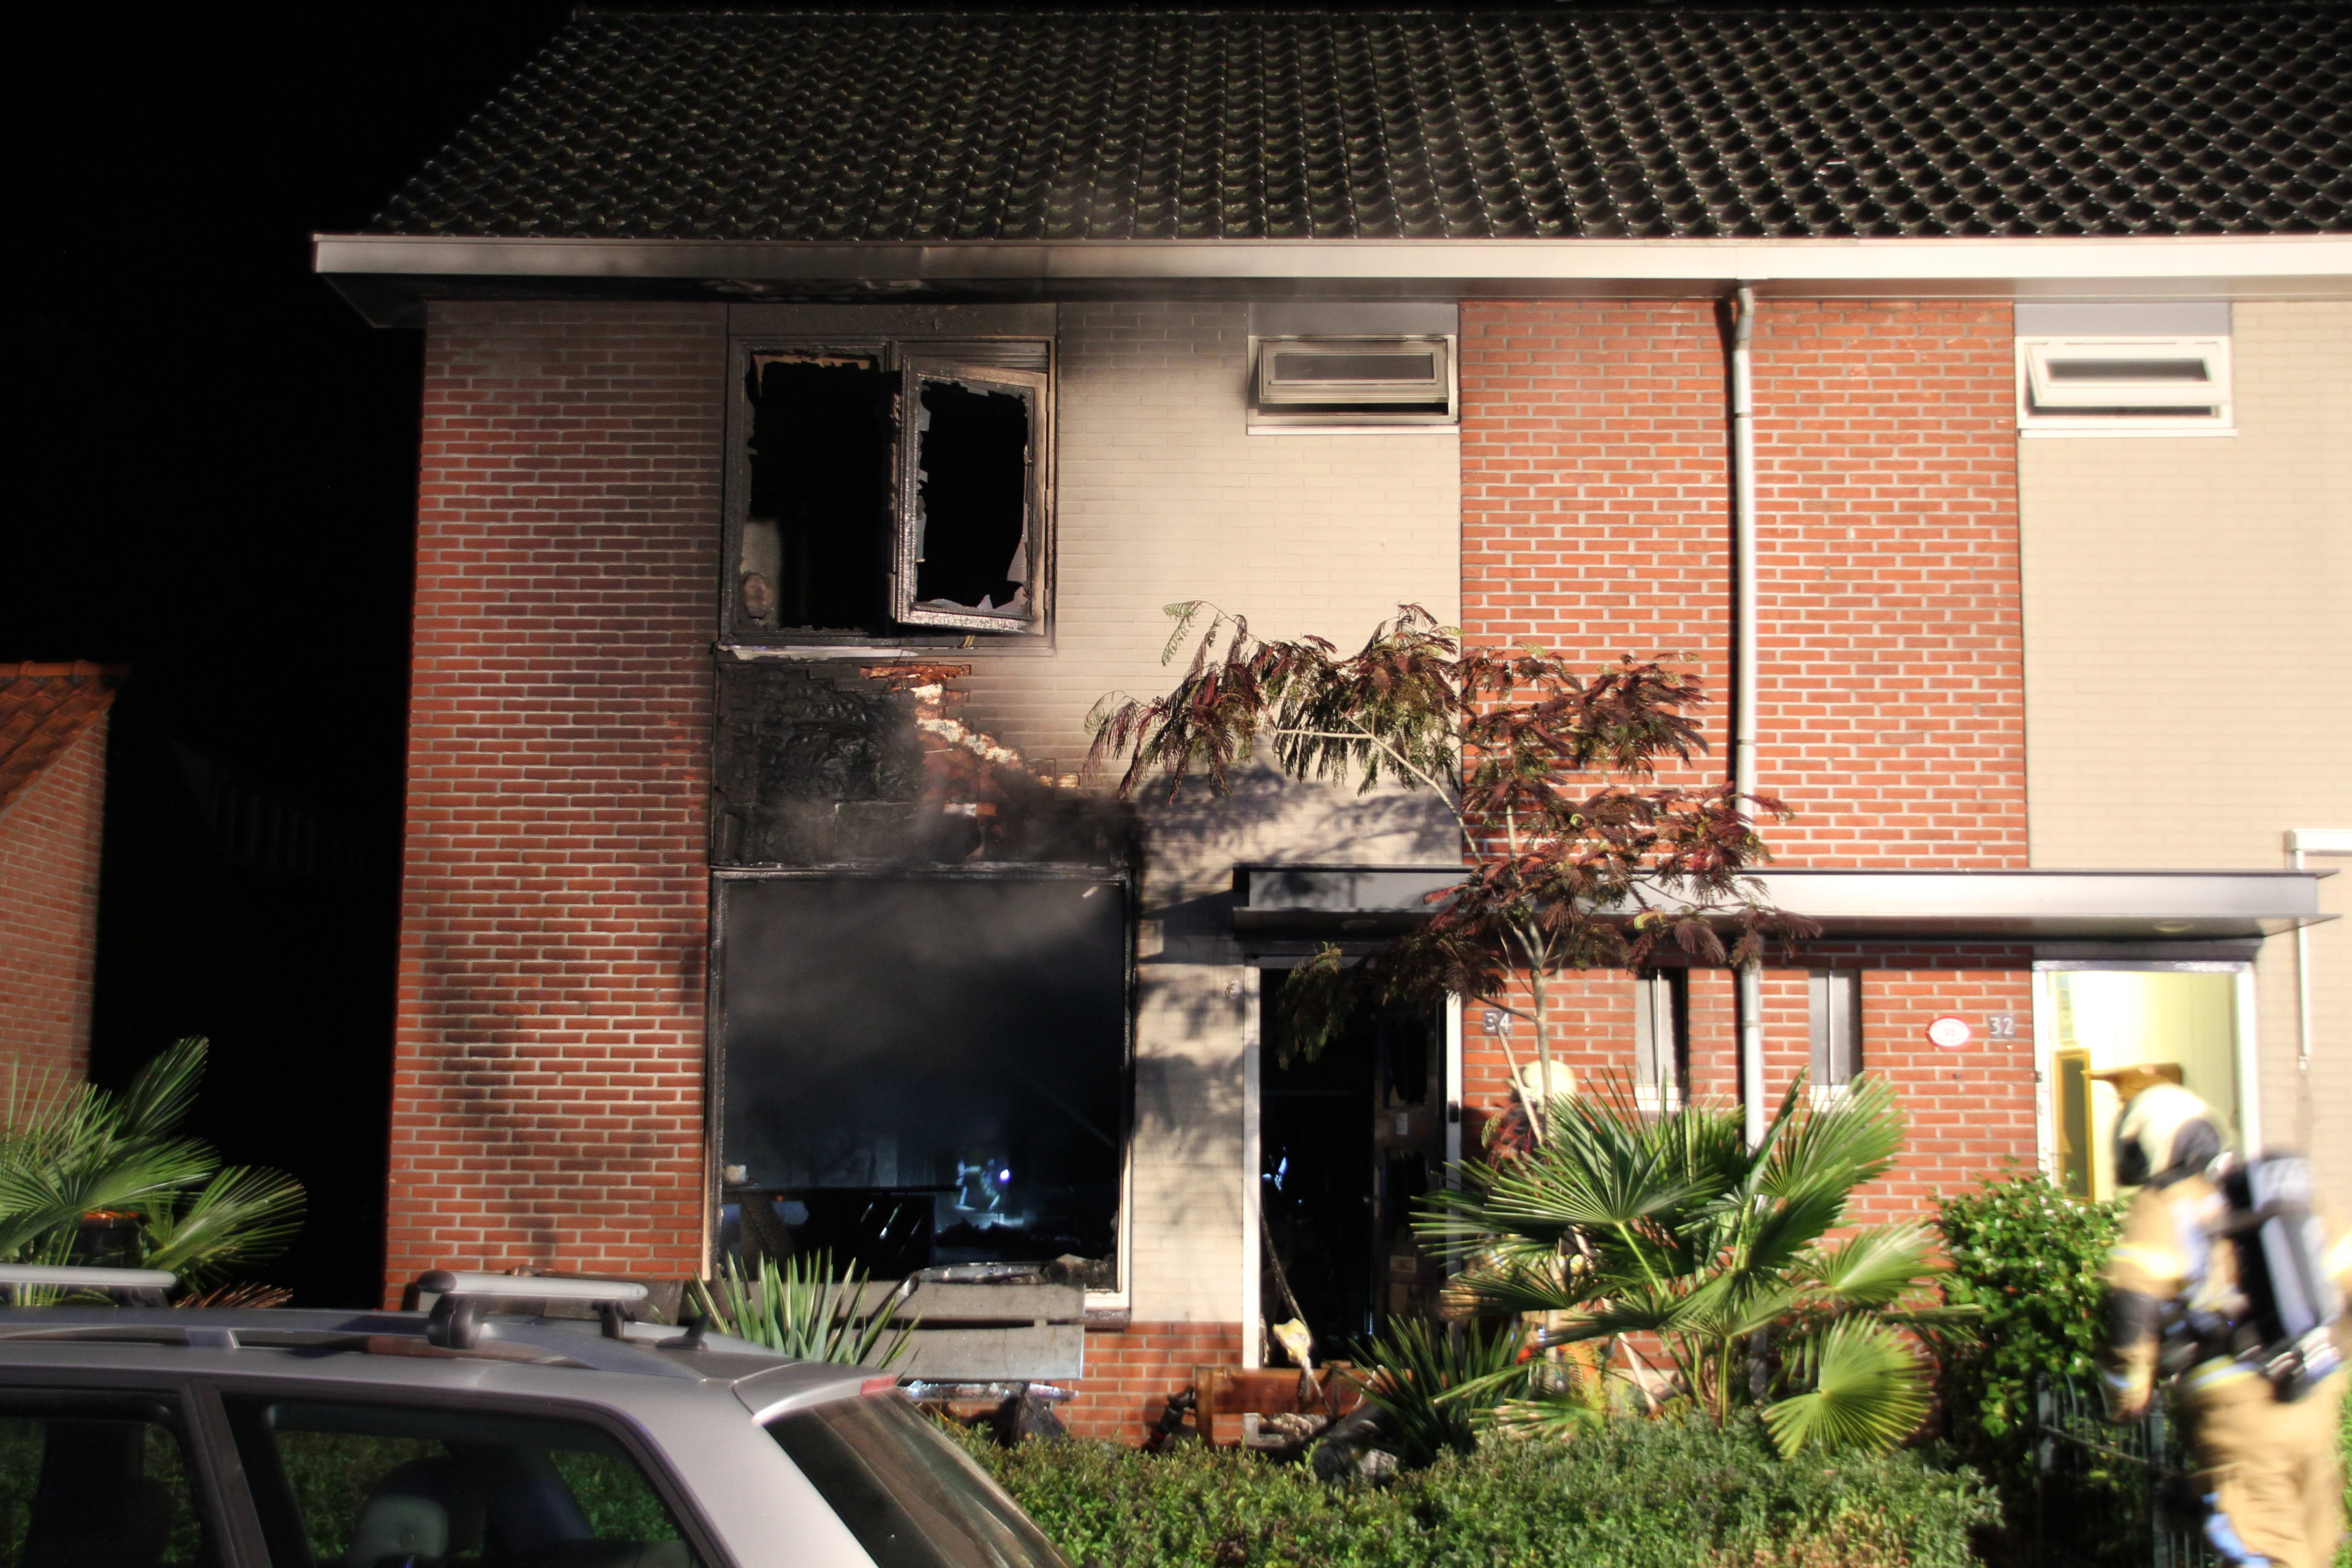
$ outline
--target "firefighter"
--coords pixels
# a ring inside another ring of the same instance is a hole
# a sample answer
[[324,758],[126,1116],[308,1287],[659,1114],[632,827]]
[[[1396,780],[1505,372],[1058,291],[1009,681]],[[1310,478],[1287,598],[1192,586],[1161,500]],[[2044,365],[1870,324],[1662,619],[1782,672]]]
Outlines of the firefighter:
[[2118,1184],[2138,1187],[2105,1274],[2111,1289],[2108,1340],[2102,1360],[2110,1418],[2131,1423],[2146,1414],[2158,1373],[2176,1376],[2175,1408],[2195,1460],[2208,1541],[2225,1563],[2264,1568],[2328,1568],[2343,1531],[2342,1483],[2336,1455],[2338,1410],[2346,1382],[2334,1333],[2341,1331],[2344,1292],[2352,1280],[2352,1239],[2320,1215],[2317,1226],[2297,1227],[2301,1275],[2315,1283],[2318,1323],[2284,1347],[2277,1335],[2278,1305],[2255,1270],[2241,1267],[2242,1248],[2263,1217],[2245,1206],[2245,1180],[2234,1181],[2220,1118],[2191,1091],[2149,1074],[2118,1085],[2131,1095],[2117,1122],[2115,1151]]

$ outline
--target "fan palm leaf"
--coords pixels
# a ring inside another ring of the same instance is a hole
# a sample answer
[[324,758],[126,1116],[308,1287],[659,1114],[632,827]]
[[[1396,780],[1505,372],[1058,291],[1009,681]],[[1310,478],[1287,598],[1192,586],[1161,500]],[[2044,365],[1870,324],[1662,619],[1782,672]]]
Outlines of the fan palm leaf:
[[1848,1316],[1788,1346],[1790,1364],[1811,1387],[1764,1407],[1762,1419],[1784,1457],[1804,1450],[1880,1449],[1893,1447],[1917,1426],[1929,1407],[1928,1371],[1893,1328],[1861,1316]]

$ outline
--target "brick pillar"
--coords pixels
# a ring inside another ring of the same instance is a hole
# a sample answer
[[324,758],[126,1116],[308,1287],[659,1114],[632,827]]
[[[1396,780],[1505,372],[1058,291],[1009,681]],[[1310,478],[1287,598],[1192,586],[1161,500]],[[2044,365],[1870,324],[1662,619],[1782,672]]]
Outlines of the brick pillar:
[[724,312],[719,306],[436,305],[427,331],[408,803],[393,1107],[387,1292],[431,1266],[529,1267],[676,1278],[699,1272],[705,1228],[703,1091],[709,761],[723,411]]

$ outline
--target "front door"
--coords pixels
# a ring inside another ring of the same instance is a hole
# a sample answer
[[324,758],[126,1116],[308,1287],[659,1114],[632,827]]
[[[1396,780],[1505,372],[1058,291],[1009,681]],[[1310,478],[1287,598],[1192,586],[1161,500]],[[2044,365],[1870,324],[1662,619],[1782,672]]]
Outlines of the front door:
[[[1286,1037],[1280,1001],[1284,972],[1267,971],[1261,993],[1261,1195],[1265,1240],[1260,1259],[1262,1309],[1269,1324],[1302,1315],[1312,1334],[1318,1359],[1348,1359],[1352,1343],[1378,1331],[1387,1317],[1431,1314],[1444,1273],[1417,1246],[1410,1227],[1414,1203],[1444,1178],[1444,1034],[1439,1009],[1363,1008],[1318,1058],[1283,1063]],[[1269,1359],[1284,1359],[1269,1335]]]

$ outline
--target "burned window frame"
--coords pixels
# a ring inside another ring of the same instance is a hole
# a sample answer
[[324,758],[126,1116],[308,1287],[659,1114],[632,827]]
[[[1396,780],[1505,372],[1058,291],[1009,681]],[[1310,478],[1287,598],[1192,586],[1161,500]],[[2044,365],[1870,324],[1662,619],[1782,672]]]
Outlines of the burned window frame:
[[1007,880],[1090,882],[1117,887],[1120,901],[1122,950],[1118,1205],[1114,1241],[1117,1273],[1116,1289],[1086,1290],[1088,1314],[1124,1312],[1133,1299],[1138,1135],[1140,1119],[1138,1081],[1140,999],[1139,894],[1136,868],[1082,862],[1031,862],[987,865],[830,865],[803,868],[712,868],[709,901],[710,940],[705,980],[706,1038],[705,1247],[714,1261],[719,1256],[721,1217],[727,1186],[723,1145],[729,1113],[727,975],[730,956],[731,901],[721,895],[724,887],[782,881],[889,882],[1001,881]]
[[[734,336],[730,342],[722,536],[719,571],[720,646],[759,648],[1046,648],[1052,643],[1055,557],[1055,342],[1039,332],[930,334],[782,332]],[[898,380],[887,502],[887,559],[878,567],[887,626],[761,626],[745,610],[742,565],[752,491],[751,447],[756,413],[750,377],[762,359],[775,356],[866,358]],[[919,441],[908,439],[908,408],[917,407],[923,384],[942,381],[1024,397],[1028,416],[1025,536],[1030,609],[1024,616],[925,607],[916,603],[920,457]]]

